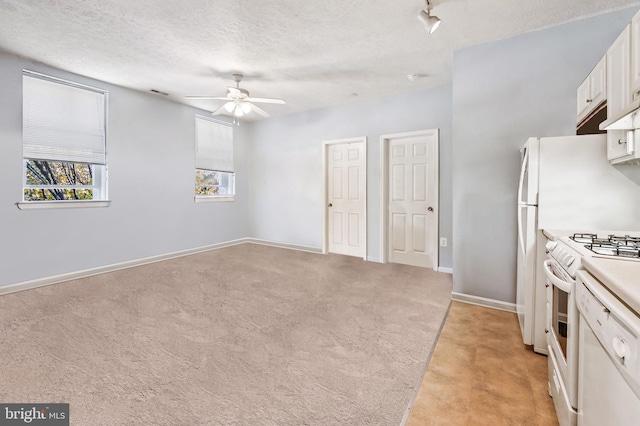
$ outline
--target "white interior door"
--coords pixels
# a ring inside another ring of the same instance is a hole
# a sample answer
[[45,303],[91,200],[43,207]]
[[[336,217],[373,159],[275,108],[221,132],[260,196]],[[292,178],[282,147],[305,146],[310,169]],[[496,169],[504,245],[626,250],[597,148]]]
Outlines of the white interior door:
[[327,145],[327,206],[328,226],[327,230],[328,244],[328,252],[366,258],[366,157],[365,142],[358,142],[334,143]]
[[425,267],[437,268],[438,206],[438,175],[437,171],[438,161],[437,154],[438,134],[437,130],[388,138],[388,184],[387,188],[388,200],[388,257],[390,262]]

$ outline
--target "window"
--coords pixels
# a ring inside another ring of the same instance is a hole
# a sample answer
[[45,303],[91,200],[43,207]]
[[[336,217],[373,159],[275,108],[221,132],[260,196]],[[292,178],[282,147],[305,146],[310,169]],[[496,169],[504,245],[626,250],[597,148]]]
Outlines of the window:
[[33,202],[107,201],[106,168],[106,114],[107,92],[24,70],[23,77],[23,203],[19,203],[19,207],[24,207]]
[[195,191],[196,201],[232,201],[235,194],[235,177],[233,159],[233,129],[231,125],[196,115],[196,158],[195,181]]

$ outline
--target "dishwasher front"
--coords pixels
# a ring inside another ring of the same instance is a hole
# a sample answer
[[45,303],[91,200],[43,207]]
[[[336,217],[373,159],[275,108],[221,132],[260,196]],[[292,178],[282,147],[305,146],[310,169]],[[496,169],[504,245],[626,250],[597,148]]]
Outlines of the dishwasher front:
[[640,318],[622,303],[593,277],[584,270],[577,273],[576,300],[580,314],[579,334],[578,387],[578,426],[600,426],[604,425],[635,426],[639,424],[640,414],[640,368],[638,355],[640,328]]

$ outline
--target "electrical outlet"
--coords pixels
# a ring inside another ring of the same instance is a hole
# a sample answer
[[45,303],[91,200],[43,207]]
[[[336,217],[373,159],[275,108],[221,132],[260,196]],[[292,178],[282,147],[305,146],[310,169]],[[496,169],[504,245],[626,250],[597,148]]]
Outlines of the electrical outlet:
[[443,247],[447,247],[447,238],[440,238],[440,246]]

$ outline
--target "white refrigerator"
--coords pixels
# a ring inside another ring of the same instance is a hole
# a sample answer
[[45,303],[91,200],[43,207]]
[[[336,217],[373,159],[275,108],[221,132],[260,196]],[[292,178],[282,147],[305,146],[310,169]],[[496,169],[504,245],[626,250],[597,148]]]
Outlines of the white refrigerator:
[[542,233],[542,229],[586,232],[604,229],[615,231],[640,231],[640,166],[613,167],[607,159],[606,148],[606,134],[577,136],[530,138],[521,150],[521,168],[518,193],[517,290],[516,307],[524,343],[532,346],[537,353],[548,353],[545,334],[546,308],[545,279],[541,266],[546,257],[544,249],[546,238]]

